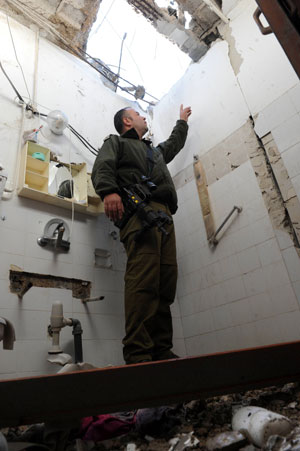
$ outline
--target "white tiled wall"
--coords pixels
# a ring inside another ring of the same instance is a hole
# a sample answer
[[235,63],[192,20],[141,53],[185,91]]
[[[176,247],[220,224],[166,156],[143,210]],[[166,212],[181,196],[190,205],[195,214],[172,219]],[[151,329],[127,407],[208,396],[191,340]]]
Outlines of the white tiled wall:
[[[289,236],[283,231],[273,229],[251,163],[247,161],[231,172],[217,172],[219,180],[209,185],[209,193],[217,227],[235,204],[244,210],[235,214],[222,233],[217,247],[213,251],[208,245],[195,180],[187,182],[178,189],[179,209],[173,220],[176,226],[179,275],[176,303],[172,307],[174,322],[174,351],[181,355],[201,354],[299,339],[300,277],[299,258]],[[56,372],[57,368],[45,361],[50,343],[46,334],[52,302],[59,299],[63,302],[65,316],[74,316],[82,321],[84,360],[97,366],[122,363],[123,309],[123,272],[126,257],[119,243],[110,236],[111,224],[102,216],[95,220],[75,213],[70,252],[54,256],[53,252],[39,247],[36,242],[48,220],[58,216],[71,225],[71,212],[20,198],[0,202],[0,314],[14,322],[17,338],[14,351],[0,350],[0,375],[4,378]],[[191,166],[194,154],[203,155],[245,124],[250,114],[254,117],[256,133],[260,136],[272,132],[297,193],[300,197],[300,83],[274,36],[260,36],[252,17],[256,4],[254,0],[229,1],[223,5],[231,20],[229,26],[233,41],[217,41],[204,58],[190,67],[186,74],[154,108],[153,132],[155,143],[165,139],[178,117],[180,104],[191,105],[193,110],[186,147],[169,166],[173,175]],[[129,103],[102,87],[97,75],[82,62],[41,39],[39,62],[39,76],[38,102],[50,109],[64,109],[73,125],[97,146],[108,133],[113,132],[111,113]],[[90,280],[93,285],[92,296],[105,295],[105,300],[84,305],[67,290],[31,288],[21,301],[9,291],[8,271],[10,263],[29,271]],[[13,182],[20,118],[20,112],[7,95],[6,80],[0,86],[5,105],[1,110],[7,116],[1,120],[9,125],[2,128],[0,158],[10,172],[9,187]],[[70,136],[64,135],[61,140],[55,138],[51,144],[55,150],[79,161],[82,157],[90,168],[94,160]],[[34,49],[34,34],[13,22],[14,31],[27,46],[23,56],[26,76],[32,85]],[[94,268],[94,248],[104,248],[111,252],[113,269]],[[64,351],[73,352],[71,329],[65,328],[60,335]],[[19,76],[8,46],[3,46],[4,58],[11,62],[12,77]],[[2,43],[8,39],[4,16],[0,16],[0,31]],[[71,81],[67,87],[60,81],[65,77],[66,65],[70,67]],[[57,62],[55,72],[49,70],[49,60]],[[240,62],[237,68],[232,58],[236,51]],[[77,94],[78,85],[86,95]],[[76,101],[81,109],[73,112]],[[246,143],[248,137],[240,136]],[[48,86],[56,86],[55,92]],[[29,128],[31,121],[24,123]]]
[[[182,316],[183,328],[188,354],[213,352],[286,341],[292,336],[296,339],[300,339],[300,333],[296,329],[288,334],[285,330],[285,319],[292,313],[298,315],[299,307],[296,296],[297,291],[293,285],[299,282],[300,261],[297,253],[290,240],[282,252],[271,223],[250,161],[249,161],[210,186],[209,192],[217,227],[234,205],[242,206],[243,210],[227,226],[215,250],[210,249],[206,240],[203,222],[198,225],[192,235],[188,229],[181,226],[182,217],[193,219],[197,212],[201,217],[200,204],[190,209],[186,201],[187,192],[193,195],[196,184],[193,180],[182,189],[179,208],[181,213],[178,217],[180,234],[179,255],[179,272],[178,295]],[[175,216],[175,224],[177,229],[177,216]],[[193,216],[188,212],[193,211]]]
[[[62,301],[65,316],[77,318],[82,322],[84,359],[93,365],[119,364],[123,363],[121,339],[124,333],[123,280],[125,257],[119,242],[114,240],[110,234],[112,227],[103,214],[96,218],[75,213],[73,225],[71,211],[12,195],[7,194],[0,201],[0,315],[12,321],[17,339],[13,351],[5,351],[0,345],[0,377],[12,377],[55,372],[59,369],[46,361],[50,344],[47,333],[52,303],[56,300]],[[40,38],[38,51],[39,55],[37,100],[39,110],[45,113],[52,109],[61,109],[66,113],[71,124],[95,146],[100,146],[104,137],[113,131],[113,115],[117,110],[131,103],[104,87],[97,73],[83,62],[47,41]],[[21,300],[9,290],[9,265],[16,265],[25,271],[87,280],[93,283],[91,296],[105,295],[105,300],[83,305],[79,299],[73,298],[71,290],[59,289],[47,289],[32,287]],[[18,145],[21,123],[21,110],[14,101],[14,94],[4,77],[0,81],[1,110],[0,115],[0,162],[8,172],[7,188],[14,189],[18,166]],[[94,159],[67,129],[62,136],[39,137],[41,144],[60,154],[62,161],[86,162],[90,171]],[[30,90],[33,85],[35,46],[35,36],[33,32],[11,19],[10,24],[19,52],[19,56]],[[71,230],[70,252],[56,253],[51,249],[39,247],[36,240],[42,236],[46,222],[56,217],[65,220]],[[4,51],[3,62],[22,95],[26,95],[12,48],[5,15],[0,14],[0,33]],[[94,262],[94,248],[106,249],[112,254],[112,269],[96,268]],[[73,339],[71,327],[61,331],[61,342],[63,350],[73,355]],[[38,120],[25,117],[24,130],[38,127]],[[178,340],[182,340],[182,331],[178,325],[176,331]],[[70,77],[66,84],[66,73]]]

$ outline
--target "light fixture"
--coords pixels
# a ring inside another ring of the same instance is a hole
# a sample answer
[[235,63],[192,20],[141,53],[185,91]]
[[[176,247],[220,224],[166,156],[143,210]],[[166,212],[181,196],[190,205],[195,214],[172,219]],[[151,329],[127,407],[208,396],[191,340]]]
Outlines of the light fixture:
[[62,111],[58,110],[54,110],[49,113],[47,117],[47,123],[49,127],[52,132],[58,135],[61,135],[68,124],[68,119],[67,117]]

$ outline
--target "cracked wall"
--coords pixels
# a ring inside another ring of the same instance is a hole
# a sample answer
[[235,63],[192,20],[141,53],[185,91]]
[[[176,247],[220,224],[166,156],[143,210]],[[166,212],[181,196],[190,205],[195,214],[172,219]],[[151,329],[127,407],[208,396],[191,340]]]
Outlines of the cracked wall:
[[[189,121],[190,129],[185,148],[170,165],[179,198],[179,212],[175,217],[176,232],[179,237],[178,247],[179,277],[177,294],[180,307],[186,347],[189,355],[262,345],[298,339],[298,322],[300,318],[300,261],[295,236],[298,232],[300,183],[300,160],[299,156],[300,128],[300,83],[274,36],[262,37],[251,17],[257,5],[251,0],[241,0],[229,13],[230,25],[223,26],[222,35],[229,40],[216,42],[196,65],[191,65],[184,76],[154,109],[153,133],[157,142],[161,141],[175,119],[176,103],[191,104],[193,113]],[[198,155],[205,170],[211,210],[214,216],[215,227],[219,226],[235,205],[242,207],[243,211],[228,222],[215,249],[210,249],[192,168],[193,155]],[[270,140],[270,131],[274,141]],[[289,201],[292,208],[288,210]]]

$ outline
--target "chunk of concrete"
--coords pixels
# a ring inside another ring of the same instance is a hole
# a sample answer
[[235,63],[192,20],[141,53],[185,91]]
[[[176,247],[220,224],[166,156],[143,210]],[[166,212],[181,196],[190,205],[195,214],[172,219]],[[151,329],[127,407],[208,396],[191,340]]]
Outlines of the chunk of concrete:
[[245,445],[247,445],[248,441],[246,437],[240,432],[236,431],[230,431],[226,432],[222,432],[214,437],[207,439],[206,446],[209,451],[217,450],[232,451],[240,448]]

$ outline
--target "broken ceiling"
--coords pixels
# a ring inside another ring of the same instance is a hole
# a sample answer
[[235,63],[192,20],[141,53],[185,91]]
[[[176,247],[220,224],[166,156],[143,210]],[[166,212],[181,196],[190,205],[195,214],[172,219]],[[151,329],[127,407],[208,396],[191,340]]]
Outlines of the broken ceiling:
[[[137,12],[142,14],[155,26],[158,31],[174,42],[195,61],[199,60],[206,52],[210,43],[219,37],[217,26],[221,20],[228,21],[221,11],[221,0],[180,0],[171,3],[164,8],[160,8],[153,0],[127,0]],[[30,25],[35,22],[42,29],[44,23],[46,31],[50,29],[57,32],[57,37],[53,32],[46,37],[54,41],[59,45],[63,45],[59,35],[75,48],[85,50],[90,30],[96,18],[101,0],[0,0],[0,8],[23,24]],[[192,19],[189,24],[186,23],[185,12],[191,15]]]

